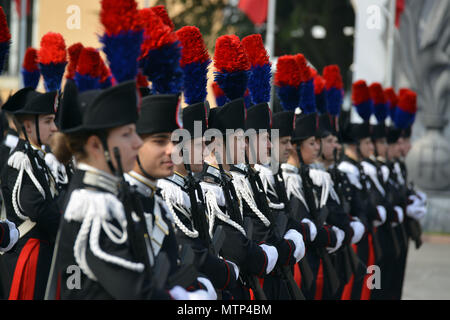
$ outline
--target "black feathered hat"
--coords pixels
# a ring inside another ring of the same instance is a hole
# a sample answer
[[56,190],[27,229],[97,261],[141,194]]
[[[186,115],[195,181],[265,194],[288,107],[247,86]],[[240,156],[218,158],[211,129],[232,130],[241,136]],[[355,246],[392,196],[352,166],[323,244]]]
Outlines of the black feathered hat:
[[160,94],[156,95],[152,95],[145,97],[142,101],[140,117],[136,125],[136,132],[141,135],[146,134],[152,134],[164,132],[171,132],[179,128],[182,128],[182,113],[179,95],[169,94]]
[[102,91],[92,102],[86,109],[83,116],[83,125],[84,129],[89,130],[106,129],[118,127],[136,122],[138,118],[138,105],[140,100],[138,91],[135,81],[127,81]]
[[311,137],[316,136],[318,127],[318,118],[316,113],[312,113],[306,114],[302,113],[295,117],[295,121],[294,128],[291,141],[295,143],[295,142],[299,142],[307,139]]
[[226,130],[229,129],[236,130],[240,129],[245,130],[246,114],[245,104],[243,98],[239,98],[231,101],[227,103],[221,107],[215,108],[211,110],[209,118],[209,128],[217,129],[224,135],[226,134]]
[[10,96],[3,106],[2,105],[2,110],[7,112],[13,114],[17,111],[24,108],[27,102],[31,99],[40,94],[34,90],[34,89],[30,87],[26,87],[17,91],[14,95]]
[[14,115],[38,115],[51,114],[55,114],[58,108],[59,100],[58,93],[55,91],[51,92],[43,93],[35,92],[38,94],[33,94],[33,96],[28,98],[25,104],[21,109],[14,111]]
[[272,118],[271,111],[267,103],[261,103],[250,107],[247,111],[247,117],[245,123],[245,129],[254,129],[258,131],[261,130],[270,130],[272,125]]
[[278,112],[273,115],[272,124],[272,129],[278,129],[279,131],[279,137],[282,138],[280,137],[292,136],[294,125],[294,121],[295,115],[294,111],[280,111],[282,112]]
[[[183,128],[189,131],[192,138],[196,138],[202,136],[208,128],[208,122],[209,104],[206,100],[205,102],[196,103],[185,107],[182,111],[182,116]],[[195,125],[195,122],[201,122],[201,131],[196,132],[194,129]]]

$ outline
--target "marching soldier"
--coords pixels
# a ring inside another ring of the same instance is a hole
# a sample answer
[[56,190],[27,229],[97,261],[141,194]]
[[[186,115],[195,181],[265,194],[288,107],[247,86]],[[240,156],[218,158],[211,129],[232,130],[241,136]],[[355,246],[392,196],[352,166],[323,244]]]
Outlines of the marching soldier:
[[[55,181],[44,160],[45,153],[41,146],[47,143],[57,129],[54,123],[57,100],[57,92],[41,93],[32,91],[23,108],[14,112],[19,125],[20,139],[2,172],[2,190],[7,218],[17,225],[20,231],[20,238],[14,250],[3,255],[2,259],[5,272],[3,272],[5,292],[9,299],[43,299],[53,249],[60,218],[60,211],[56,201],[57,193]],[[31,272],[32,277],[23,277],[23,273]]]

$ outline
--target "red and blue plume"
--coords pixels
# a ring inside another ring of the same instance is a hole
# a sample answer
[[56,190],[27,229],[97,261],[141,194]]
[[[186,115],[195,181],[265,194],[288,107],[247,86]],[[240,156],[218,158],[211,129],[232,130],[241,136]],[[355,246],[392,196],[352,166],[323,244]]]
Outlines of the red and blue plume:
[[222,106],[229,101],[224,92],[217,83],[218,82],[212,82],[212,88],[213,92],[216,102],[217,106],[220,107]]
[[413,91],[409,89],[404,89],[399,92],[397,111],[396,111],[394,121],[396,127],[400,129],[405,129],[409,127],[414,123],[417,110],[417,94]]
[[392,87],[384,89],[384,93],[388,102],[389,108],[389,115],[392,121],[394,120],[398,102],[398,98],[397,95]]
[[81,52],[84,47],[81,43],[75,43],[68,47],[68,51],[69,61],[67,67],[66,78],[69,79],[73,80],[75,76],[75,73],[78,62],[79,57]]
[[99,39],[103,46],[103,50],[106,55],[112,73],[117,82],[122,82],[135,79],[138,72],[138,59],[140,55],[141,46],[143,39],[143,29],[138,13],[137,4],[135,0],[102,0],[101,5],[100,20],[104,28],[104,34]]
[[214,64],[216,71],[214,72],[215,80],[224,92],[228,99],[233,100],[239,98],[243,98],[248,84],[250,65],[247,56],[239,38],[235,35],[225,35],[216,39],[216,43],[214,55]]
[[39,83],[41,74],[40,73],[38,62],[38,52],[35,48],[27,48],[24,58],[21,71],[23,83],[24,87],[30,87],[36,89]]
[[338,116],[340,112],[343,101],[343,83],[341,74],[340,69],[338,65],[329,65],[324,67],[323,72],[323,77],[325,80],[325,84],[327,103],[328,112],[334,116]]
[[105,89],[110,87],[116,84],[116,82],[112,75],[111,71],[102,58],[100,58],[100,64],[99,71],[100,75],[99,86],[100,89]]
[[300,72],[301,80],[300,91],[300,95],[299,106],[303,112],[303,113],[308,114],[316,112],[316,103],[314,89],[314,77],[309,68],[308,63],[306,59],[303,54],[296,54],[294,57],[298,65]]
[[61,34],[57,33],[49,32],[43,36],[40,43],[40,49],[38,53],[38,60],[41,73],[44,79],[45,88],[47,92],[56,91],[60,90],[62,78],[64,74],[67,63],[67,52],[64,39]]
[[160,17],[164,24],[168,26],[172,32],[175,28],[174,24],[170,18],[164,5],[159,5],[151,8],[150,8],[156,15]]
[[[271,79],[272,75],[271,70],[271,65],[268,54],[264,46],[262,38],[260,34],[253,34],[242,39],[241,43],[247,55],[250,65],[250,73],[248,83],[248,87],[251,96],[251,100],[254,104],[267,103],[270,101],[271,85]],[[251,106],[246,104],[247,108]]]
[[144,27],[144,40],[141,47],[141,54],[139,59],[139,65],[143,73],[152,83],[152,92],[155,94],[179,94],[183,89],[183,71],[180,66],[181,52],[181,48],[180,43],[176,34],[153,10],[149,8],[139,10],[139,18],[142,22]]
[[376,82],[374,83],[373,83],[369,86],[369,90],[371,98],[374,104],[374,114],[379,124],[384,124],[385,120],[389,114],[389,108],[387,100],[382,87],[380,83]]
[[316,73],[314,77],[314,91],[316,102],[316,107],[319,113],[323,114],[328,112],[326,94],[325,86],[325,82],[324,78],[320,75]]
[[357,112],[364,121],[369,121],[371,116],[373,112],[373,102],[370,96],[369,88],[364,80],[359,80],[354,82],[352,86],[352,103],[355,107]]
[[300,95],[299,87],[301,83],[301,76],[300,72],[299,67],[294,57],[290,55],[285,55],[279,57],[277,61],[276,71],[274,77],[274,83],[276,87],[276,91],[279,98],[282,106],[284,110],[290,111],[294,111],[299,105]]
[[75,73],[74,80],[78,88],[79,92],[83,92],[89,90],[97,89],[100,87],[101,67],[101,58],[99,52],[95,49],[91,47],[87,47],[82,49],[80,53]]
[[2,7],[0,5],[0,75],[2,73],[5,61],[10,49],[11,37],[10,31],[8,27],[6,16],[4,12]]
[[210,56],[204,42],[202,35],[197,27],[193,26],[185,26],[178,30],[176,34],[182,46],[180,65],[184,75],[184,85],[183,92],[186,103],[189,105],[205,101],[207,94],[207,81],[208,67],[211,62]]

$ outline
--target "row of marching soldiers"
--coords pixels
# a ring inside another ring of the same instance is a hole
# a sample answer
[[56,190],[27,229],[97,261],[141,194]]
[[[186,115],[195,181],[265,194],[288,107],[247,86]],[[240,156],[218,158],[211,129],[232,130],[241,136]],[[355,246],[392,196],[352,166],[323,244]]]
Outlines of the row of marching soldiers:
[[[352,89],[353,106],[364,122],[352,123],[348,112],[341,111],[343,90],[338,66],[326,66],[321,77],[307,62],[303,54],[278,58],[273,82],[283,110],[272,115],[269,105],[272,80],[272,67],[259,34],[240,39],[232,34],[217,38],[214,55],[216,108],[210,108],[206,99],[208,67],[211,61],[197,27],[184,27],[175,32],[163,7],[139,10],[123,4],[135,1],[102,1],[101,15],[106,34],[101,39],[109,63],[108,84],[103,89],[88,56],[80,54],[60,91],[62,74],[57,61],[45,61],[47,47],[59,41],[42,41],[37,61],[47,92],[36,92],[36,83],[12,94],[2,108],[10,124],[2,148],[1,192],[3,200],[0,269],[3,299],[238,299],[278,299],[287,300],[320,299],[400,299],[410,238],[420,247],[420,220],[426,213],[426,196],[409,185],[403,160],[409,148],[410,135],[416,109],[414,92],[403,88],[397,97],[393,90],[384,91],[379,84],[366,85],[364,81],[355,82]],[[149,21],[147,27],[127,26],[120,17],[140,13]],[[379,275],[368,272],[374,264],[379,267]],[[116,25],[129,32],[115,33]],[[379,123],[369,124],[373,114]],[[127,8],[126,14],[118,9],[122,4]],[[110,21],[104,17],[119,14]],[[186,105],[181,109],[181,95]]]

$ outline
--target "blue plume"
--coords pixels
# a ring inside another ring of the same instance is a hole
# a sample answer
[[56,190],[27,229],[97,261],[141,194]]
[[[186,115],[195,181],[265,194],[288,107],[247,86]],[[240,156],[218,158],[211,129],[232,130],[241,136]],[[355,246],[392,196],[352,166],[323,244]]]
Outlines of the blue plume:
[[204,101],[207,95],[207,79],[208,67],[212,60],[209,60],[201,63],[197,62],[193,62],[185,65],[182,69],[184,74],[184,95],[186,103],[190,105],[193,104]]
[[400,129],[405,129],[409,127],[414,123],[415,119],[416,113],[411,113],[404,111],[396,106],[395,111],[395,115],[393,120],[396,127]]
[[298,88],[297,87],[289,86],[284,86],[280,87],[276,87],[277,94],[280,100],[282,106],[285,111],[295,111],[295,109],[299,106],[300,92]]
[[3,71],[4,63],[9,52],[10,45],[10,41],[5,41],[7,42],[0,42],[0,76],[2,72]]
[[82,75],[77,72],[76,71],[74,78],[74,80],[78,88],[79,92],[82,92],[90,90],[98,89],[100,88],[99,77],[95,77],[95,78],[89,75]]
[[369,121],[371,116],[373,112],[373,101],[370,99],[357,105],[355,105],[356,110],[360,116],[364,121]]
[[138,59],[140,55],[143,38],[143,31],[131,31],[123,31],[119,34],[110,36],[105,34],[100,38],[100,42],[104,45],[103,49],[108,59],[111,72],[119,84],[121,82],[135,79],[138,72]]
[[30,72],[22,68],[21,72],[22,74],[23,83],[24,87],[30,87],[34,89],[38,86],[40,80],[41,74],[39,70],[37,70]]
[[382,103],[380,104],[375,104],[374,107],[374,114],[376,118],[378,123],[380,124],[384,123],[386,118],[387,118],[389,111],[389,107],[387,103]]
[[325,90],[321,90],[323,91],[315,95],[316,104],[316,108],[319,113],[322,114],[323,114],[328,112],[327,102],[327,98]]
[[175,42],[157,49],[149,50],[148,54],[142,59],[140,61],[140,67],[144,75],[146,75],[152,83],[152,88],[153,94],[159,93],[160,94],[179,94],[183,89],[183,71],[180,66],[181,48],[179,41]]
[[239,71],[228,73],[224,73],[216,71],[214,74],[215,80],[218,84],[221,89],[222,89],[229,100],[232,100],[244,97],[245,92],[247,88],[248,81],[249,75],[249,71]]
[[314,87],[313,78],[305,82],[302,82],[299,88],[300,92],[299,108],[300,107],[302,109],[303,113],[308,114],[316,112],[316,103],[315,98]]
[[45,88],[47,92],[59,91],[60,90],[62,78],[67,64],[65,61],[64,63],[60,63],[56,64],[52,63],[48,64],[44,64],[40,63],[39,66],[41,74],[43,75]]
[[342,91],[337,88],[333,87],[328,90],[324,90],[326,91],[327,107],[329,113],[334,116],[338,116],[340,114],[341,108],[343,102],[343,98]]
[[271,85],[270,83],[272,75],[271,72],[271,64],[265,64],[260,66],[258,65],[252,66],[250,72],[248,83],[248,87],[251,95],[252,100],[254,104],[258,104],[270,101]]

